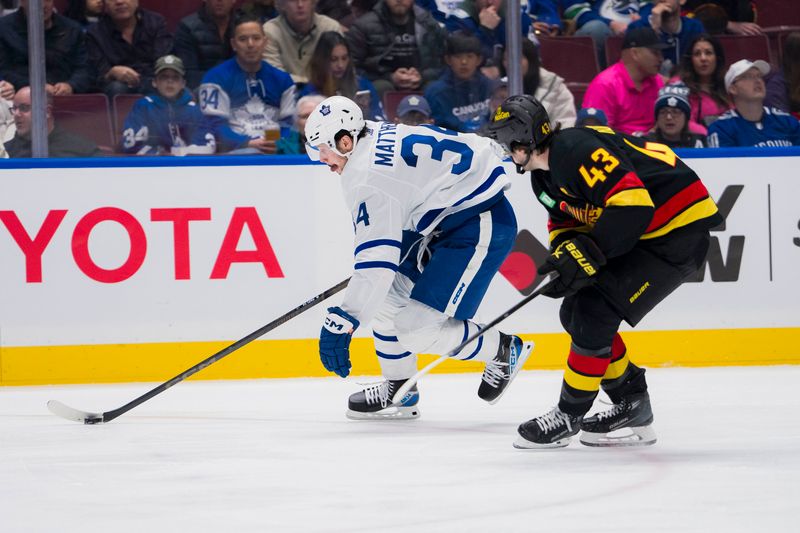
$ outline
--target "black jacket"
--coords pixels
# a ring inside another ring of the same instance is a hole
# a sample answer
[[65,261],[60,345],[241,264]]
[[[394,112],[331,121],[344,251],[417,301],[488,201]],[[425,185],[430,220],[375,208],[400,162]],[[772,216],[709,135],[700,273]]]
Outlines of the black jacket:
[[224,39],[220,40],[216,24],[207,14],[206,9],[203,7],[195,13],[184,18],[180,22],[175,34],[173,53],[182,59],[186,72],[185,76],[188,88],[193,89],[199,85],[206,71],[231,57],[233,52],[230,42],[232,34],[232,18],[225,34]]
[[136,14],[138,20],[134,31],[132,44],[125,41],[109,16],[104,14],[96,24],[89,27],[87,31],[87,44],[90,62],[96,68],[99,87],[104,87],[107,83],[105,76],[112,67],[119,65],[127,66],[137,71],[142,78],[153,78],[155,60],[170,53],[172,49],[172,35],[167,31],[165,18],[157,13],[139,9]]
[[[51,27],[45,31],[46,82],[50,84],[65,82],[69,84],[75,93],[88,92],[92,83],[92,76],[89,66],[85,36],[79,24],[54,12]],[[21,9],[0,19],[0,79],[4,79],[18,88],[29,86],[28,39],[27,18],[24,11]]]
[[[49,157],[93,157],[102,155],[97,145],[91,141],[80,136],[55,126],[53,130],[48,137],[48,145]],[[10,158],[28,158],[32,157],[32,152],[31,139],[27,138],[23,138],[18,135],[3,145],[4,146]]]
[[[384,63],[385,58],[391,54],[395,41],[395,27],[390,21],[388,10],[383,2],[379,2],[371,11],[358,18],[345,35],[350,45],[351,57],[357,69],[361,69],[370,80],[381,79],[390,80],[393,70]],[[415,22],[414,26],[420,61],[417,67],[423,79],[423,83],[438,78],[442,71],[445,48],[445,33],[429,12],[414,4],[413,9]]]

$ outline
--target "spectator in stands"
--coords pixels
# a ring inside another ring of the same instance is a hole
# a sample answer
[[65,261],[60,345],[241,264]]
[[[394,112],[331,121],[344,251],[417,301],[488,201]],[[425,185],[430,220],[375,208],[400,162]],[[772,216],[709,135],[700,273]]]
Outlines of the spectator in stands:
[[186,84],[192,90],[197,87],[206,71],[231,57],[233,53],[231,45],[234,0],[204,0],[203,4],[198,11],[182,19],[179,24],[175,34],[173,53],[181,59],[186,70]]
[[668,45],[662,52],[665,58],[661,73],[666,76],[671,76],[677,68],[681,57],[689,48],[688,44],[699,35],[705,33],[705,29],[700,21],[681,15],[681,6],[687,0],[654,0],[653,4],[646,6],[642,11],[642,18],[629,24],[629,28],[649,26],[653,28],[660,37],[663,43]]
[[277,153],[286,155],[297,154],[306,154],[305,125],[306,121],[317,105],[323,101],[326,97],[318,94],[312,94],[299,97],[297,104],[297,112],[294,123],[288,135],[277,140]]
[[180,58],[174,55],[168,55],[158,59],[155,64],[154,93],[137,101],[125,121],[122,134],[122,149],[124,153],[140,155],[167,155],[214,154],[216,145],[214,137],[203,114],[195,103],[186,87],[184,65]]
[[419,91],[429,82],[438,78],[442,70],[442,59],[445,49],[445,33],[429,12],[414,4],[414,0],[380,0],[372,10],[357,19],[346,35],[356,68],[361,70],[374,84],[381,96],[386,90]]
[[10,100],[13,99],[14,93],[15,93],[15,89],[14,85],[5,80],[0,79],[0,99]]
[[690,42],[682,58],[678,77],[673,78],[670,82],[680,81],[688,87],[691,108],[690,123],[697,125],[696,132],[703,133],[707,126],[730,108],[727,93],[724,82],[725,64],[724,51],[718,39],[708,34],[703,34],[698,36]]
[[[543,104],[552,123],[560,122],[563,127],[571,127],[575,124],[576,114],[574,97],[567,87],[563,78],[541,67],[540,59],[537,47],[529,39],[523,39],[522,43],[520,68],[523,79],[523,92],[533,96]],[[508,69],[507,54],[504,58],[504,67]]]
[[720,6],[724,11],[726,16],[725,25],[727,32],[742,35],[754,35],[761,34],[762,30],[760,26],[754,22],[755,18],[755,13],[752,0],[687,0],[685,8],[689,13],[699,11],[702,6]]
[[653,109],[659,90],[665,83],[658,74],[663,57],[660,50],[665,46],[651,27],[630,29],[624,36],[620,61],[598,74],[589,85],[583,100],[583,106],[603,109],[608,119],[608,124],[612,129],[629,134],[643,134],[649,131],[654,125]]
[[236,56],[207,71],[198,90],[200,108],[212,125],[219,151],[246,150],[250,153],[276,154],[276,139],[267,138],[279,129],[281,137],[287,136],[293,122],[295,106],[295,85],[289,74],[272,66],[262,59],[266,40],[263,27],[257,17],[242,15],[235,18],[232,45]]
[[605,42],[608,36],[625,34],[629,24],[639,19],[640,0],[562,0],[563,18],[567,21],[574,24],[576,29],[575,35],[592,37],[596,47],[599,61],[601,68],[606,68]]
[[275,0],[248,0],[243,3],[239,9],[243,14],[258,18],[262,24],[278,16],[278,12],[275,6]]
[[590,126],[607,126],[608,122],[607,118],[603,110],[591,107],[584,107],[578,111],[575,123],[575,127]]
[[705,147],[705,135],[689,132],[689,118],[691,110],[688,98],[689,89],[682,85],[668,85],[661,89],[655,105],[655,116],[656,122],[654,130],[644,138],[675,148],[700,148]]
[[[73,21],[54,12],[52,0],[43,0],[42,4],[45,33],[44,37],[47,87],[54,95],[62,95],[86,92],[90,87],[92,80],[88,63],[85,36],[80,26]],[[29,84],[28,37],[27,16],[29,0],[22,0],[18,11],[0,19],[0,76],[18,88]]]
[[366,78],[356,74],[354,66],[350,58],[349,46],[345,38],[337,32],[325,32],[321,35],[310,61],[308,74],[309,82],[298,92],[299,96],[304,96],[310,94],[320,94],[326,97],[336,95],[345,96],[357,102],[361,108],[365,119],[370,120],[384,120],[384,113],[380,97],[372,83]]
[[348,28],[356,19],[349,1],[335,0],[318,0],[316,8],[316,12],[331,18],[339,22],[344,28]]
[[786,39],[784,44],[782,60],[783,72],[789,107],[790,112],[797,118],[800,118],[800,32],[792,32]]
[[559,13],[559,6],[562,0],[528,0],[527,12],[532,21],[531,32],[537,36],[556,36],[563,30],[561,17]]
[[[62,129],[55,125],[53,115],[53,93],[47,90],[46,97],[46,111],[48,134],[48,151],[49,157],[92,157],[101,155],[99,148],[93,142],[74,133]],[[5,148],[10,158],[32,158],[31,134],[32,120],[30,87],[25,86],[18,90],[14,96],[12,109],[16,130],[14,138],[5,143]]]
[[432,112],[429,103],[423,95],[411,94],[403,98],[399,103],[396,110],[396,116],[393,118],[395,123],[413,126],[429,124],[433,124]]
[[[800,96],[798,86],[800,71],[800,32],[793,32],[786,36],[782,52],[782,60],[780,68],[771,68],[770,73],[765,77],[766,89],[766,97],[764,105],[768,107],[773,107],[793,114],[796,118],[800,116]],[[794,99],[792,95],[792,84],[794,88]]]
[[6,157],[5,152],[3,145],[14,137],[16,129],[14,122],[14,116],[12,112],[13,102],[0,97],[0,153],[1,151],[0,158]]
[[153,66],[157,59],[171,52],[173,44],[171,34],[167,31],[165,18],[160,14],[139,8],[138,0],[106,0],[104,13],[97,24],[90,26],[87,31],[89,58],[98,75],[97,83],[99,88],[110,97],[119,94],[152,92]]
[[480,40],[468,32],[458,31],[448,36],[445,61],[448,65],[440,79],[430,84],[425,92],[425,96],[430,105],[435,125],[462,132],[477,132],[489,119],[492,82],[478,70],[483,58],[481,54],[482,48]]
[[[445,27],[449,33],[461,31],[474,35],[479,38],[482,46],[482,55],[486,58],[492,57],[496,48],[505,48],[505,13],[504,0],[465,0],[460,3],[460,9],[447,17],[445,21]],[[531,19],[527,13],[520,12],[521,36],[526,38],[531,30]]]
[[744,59],[731,64],[725,76],[725,84],[732,101],[734,108],[724,114],[708,128],[708,145],[714,147],[747,146],[765,147],[784,146],[800,146],[800,122],[789,114],[773,108],[763,106],[766,94],[764,76],[770,72],[769,64],[761,60],[751,61]]
[[64,15],[78,23],[86,31],[89,25],[98,22],[104,10],[104,0],[69,0]]
[[344,28],[335,20],[315,12],[317,0],[277,0],[279,16],[263,25],[267,40],[264,55],[264,59],[276,68],[288,72],[296,83],[306,83],[308,79],[308,66],[313,52],[322,33],[329,31],[342,32]]

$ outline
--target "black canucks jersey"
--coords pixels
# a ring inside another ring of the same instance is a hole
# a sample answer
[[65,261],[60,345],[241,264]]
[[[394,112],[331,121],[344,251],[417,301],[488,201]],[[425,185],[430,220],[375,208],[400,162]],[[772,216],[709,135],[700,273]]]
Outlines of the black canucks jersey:
[[551,244],[558,244],[561,236],[573,231],[589,233],[609,258],[624,254],[640,240],[659,238],[677,229],[690,226],[707,230],[721,223],[723,219],[705,187],[696,174],[666,145],[615,132],[607,127],[568,128],[556,134],[550,146],[549,171],[535,171],[531,180],[536,198],[548,209],[550,217],[548,226]]

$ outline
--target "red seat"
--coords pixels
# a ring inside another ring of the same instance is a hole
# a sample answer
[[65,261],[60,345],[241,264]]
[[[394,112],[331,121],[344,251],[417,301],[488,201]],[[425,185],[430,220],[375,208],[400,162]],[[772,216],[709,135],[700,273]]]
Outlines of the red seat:
[[795,0],[758,0],[755,2],[757,11],[756,16],[756,22],[763,28],[784,25],[800,25],[800,3]]
[[539,50],[542,66],[564,78],[566,82],[574,82],[589,83],[599,72],[599,66],[595,46],[591,37],[587,36],[570,36],[566,37],[539,37],[540,46]]
[[54,96],[53,115],[57,125],[82,136],[95,142],[102,151],[108,153],[114,153],[114,139],[109,102],[105,94],[95,93]]
[[745,58],[752,61],[759,59],[770,62],[771,60],[768,38],[764,35],[717,35],[725,54],[726,65],[730,65],[735,62]]
[[582,106],[582,102],[586,91],[589,85],[588,83],[571,82],[567,82],[566,86],[572,94],[574,98],[574,102],[576,110],[580,110]]
[[605,42],[605,52],[608,66],[612,65],[620,60],[621,56],[622,45],[624,37],[615,35],[607,38]]
[[121,142],[121,135],[126,118],[137,101],[144,97],[138,94],[119,94],[114,96],[112,107],[114,123],[115,140],[116,140],[115,146],[120,146]]
[[386,91],[383,96],[382,100],[385,116],[387,121],[394,122],[395,120],[398,105],[403,98],[412,94],[422,95],[422,92],[412,91]]
[[168,30],[174,33],[181,19],[197,11],[203,4],[203,0],[172,0],[168,1],[160,0],[140,0],[139,4],[140,8],[156,12],[165,17]]

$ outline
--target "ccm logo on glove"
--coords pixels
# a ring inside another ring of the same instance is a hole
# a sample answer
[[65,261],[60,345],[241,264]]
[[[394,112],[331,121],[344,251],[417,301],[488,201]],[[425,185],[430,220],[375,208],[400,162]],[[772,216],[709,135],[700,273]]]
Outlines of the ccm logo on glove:
[[333,372],[342,377],[348,377],[351,366],[349,348],[353,333],[358,327],[360,322],[339,307],[332,307],[328,309],[328,315],[325,317],[321,331],[319,344],[320,358],[323,365],[328,371]]

